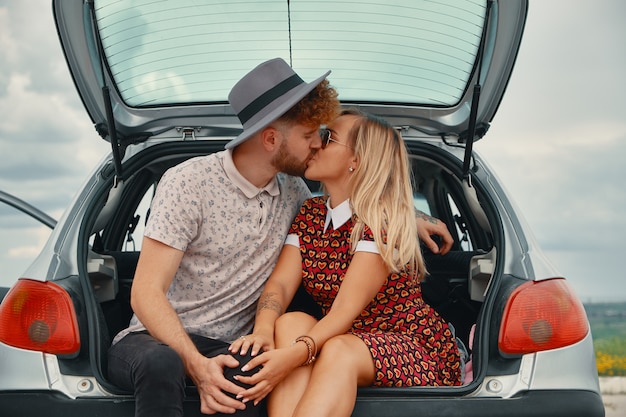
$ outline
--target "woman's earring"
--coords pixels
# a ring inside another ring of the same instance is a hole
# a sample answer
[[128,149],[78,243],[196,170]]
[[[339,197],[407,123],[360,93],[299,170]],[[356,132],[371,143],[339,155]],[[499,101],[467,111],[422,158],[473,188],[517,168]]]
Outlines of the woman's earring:
[[353,172],[354,170],[354,168],[353,167],[349,167],[349,172]]

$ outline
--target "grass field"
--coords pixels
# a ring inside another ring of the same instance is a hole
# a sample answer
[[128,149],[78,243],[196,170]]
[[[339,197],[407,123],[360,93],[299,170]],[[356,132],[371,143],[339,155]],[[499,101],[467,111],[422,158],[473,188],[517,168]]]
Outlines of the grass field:
[[605,303],[589,304],[585,305],[585,309],[590,322],[596,356],[596,361],[599,376],[626,376],[626,302],[622,303]]

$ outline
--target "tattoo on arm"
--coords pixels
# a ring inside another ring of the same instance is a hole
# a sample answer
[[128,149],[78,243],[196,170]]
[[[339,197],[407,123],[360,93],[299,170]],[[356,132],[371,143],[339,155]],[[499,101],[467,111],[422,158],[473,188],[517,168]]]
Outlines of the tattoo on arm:
[[429,222],[433,224],[437,224],[438,222],[438,220],[436,218],[432,217],[421,211],[417,210],[417,217],[421,219]]
[[280,315],[284,313],[284,308],[279,301],[276,300],[277,293],[273,292],[264,294],[259,300],[257,307],[257,313],[264,309],[276,311]]

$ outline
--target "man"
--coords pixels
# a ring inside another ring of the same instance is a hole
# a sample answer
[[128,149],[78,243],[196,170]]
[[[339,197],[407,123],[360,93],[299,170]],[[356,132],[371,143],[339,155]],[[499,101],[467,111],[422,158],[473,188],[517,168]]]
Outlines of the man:
[[[137,416],[181,416],[186,376],[190,377],[198,389],[203,414],[236,413],[240,415],[258,415],[258,409],[235,398],[243,388],[232,378],[249,359],[228,354],[229,342],[252,331],[257,300],[275,264],[290,225],[303,200],[309,196],[308,188],[300,178],[311,156],[321,145],[318,127],[331,121],[339,112],[337,94],[326,79],[330,71],[310,83],[306,83],[281,59],[273,59],[261,64],[241,79],[231,90],[229,101],[243,125],[243,133],[227,144],[225,151],[186,161],[166,172],[160,182],[152,204],[131,293],[131,304],[135,313],[128,328],[115,337],[109,353],[109,376],[112,382],[135,393]],[[449,244],[451,240],[444,225],[431,218],[421,219],[420,237],[427,240],[429,234],[441,234]]]

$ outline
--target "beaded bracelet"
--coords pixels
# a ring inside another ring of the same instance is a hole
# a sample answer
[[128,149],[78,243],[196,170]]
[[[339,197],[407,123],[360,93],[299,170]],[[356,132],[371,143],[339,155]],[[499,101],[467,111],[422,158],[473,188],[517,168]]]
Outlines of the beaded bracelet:
[[296,338],[291,344],[295,344],[298,342],[302,342],[306,344],[308,351],[308,357],[305,362],[300,365],[303,366],[307,366],[314,362],[316,358],[317,351],[317,347],[315,342],[313,338],[307,335],[303,335]]

